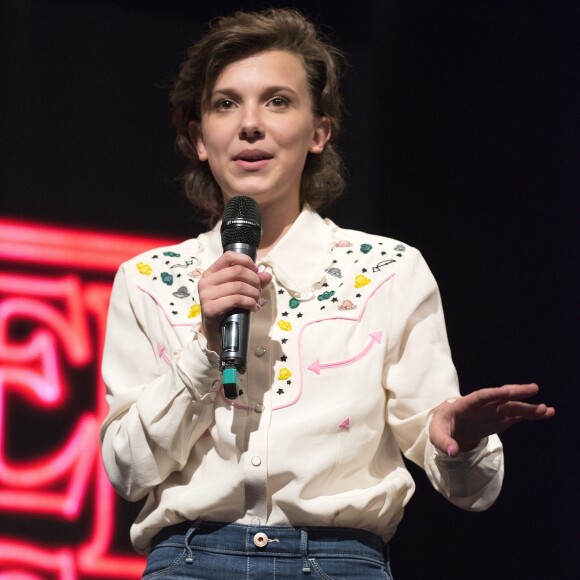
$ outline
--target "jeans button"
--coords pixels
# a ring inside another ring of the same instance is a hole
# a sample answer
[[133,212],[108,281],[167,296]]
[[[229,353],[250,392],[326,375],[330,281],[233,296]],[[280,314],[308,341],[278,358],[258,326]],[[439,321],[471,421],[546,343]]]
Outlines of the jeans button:
[[268,541],[268,537],[265,533],[261,532],[259,532],[254,535],[253,541],[256,546],[261,548],[267,545]]

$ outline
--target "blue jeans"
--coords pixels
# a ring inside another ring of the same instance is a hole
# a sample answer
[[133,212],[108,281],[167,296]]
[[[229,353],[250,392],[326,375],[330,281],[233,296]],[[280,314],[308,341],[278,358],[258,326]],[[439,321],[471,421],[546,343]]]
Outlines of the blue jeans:
[[240,580],[244,579],[285,580],[308,577],[313,579],[336,580],[392,580],[389,563],[387,547],[377,535],[359,529],[310,527],[300,529],[282,526],[250,526],[211,522],[185,522],[163,530],[155,539],[153,548],[147,559],[143,580],[165,579],[170,580]]

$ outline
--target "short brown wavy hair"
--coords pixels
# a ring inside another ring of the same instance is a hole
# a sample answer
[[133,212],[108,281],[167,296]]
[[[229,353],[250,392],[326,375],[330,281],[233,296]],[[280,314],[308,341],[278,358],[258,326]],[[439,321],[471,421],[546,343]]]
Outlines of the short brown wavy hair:
[[199,121],[218,77],[228,65],[255,54],[269,50],[284,50],[300,55],[304,64],[315,117],[327,116],[331,125],[331,138],[320,155],[308,154],[301,182],[301,204],[307,203],[315,210],[325,207],[341,195],[345,187],[342,161],[333,142],[338,134],[342,109],[339,82],[345,60],[342,53],[309,21],[295,9],[270,9],[258,12],[239,12],[212,21],[208,32],[188,50],[170,95],[172,110],[172,121],[177,131],[176,143],[178,150],[188,159],[183,181],[188,200],[208,216],[207,222],[211,227],[220,219],[224,209],[221,191],[211,172],[208,163],[199,160],[188,131],[189,121]]

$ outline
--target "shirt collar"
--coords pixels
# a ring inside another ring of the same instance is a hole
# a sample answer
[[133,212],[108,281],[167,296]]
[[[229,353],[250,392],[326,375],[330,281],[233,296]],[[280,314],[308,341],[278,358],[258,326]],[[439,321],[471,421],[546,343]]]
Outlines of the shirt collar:
[[259,263],[271,269],[277,279],[292,295],[301,300],[308,300],[314,297],[315,286],[325,278],[325,270],[332,265],[332,249],[335,245],[334,232],[337,228],[330,220],[325,220],[306,205],[295,221],[284,235]]

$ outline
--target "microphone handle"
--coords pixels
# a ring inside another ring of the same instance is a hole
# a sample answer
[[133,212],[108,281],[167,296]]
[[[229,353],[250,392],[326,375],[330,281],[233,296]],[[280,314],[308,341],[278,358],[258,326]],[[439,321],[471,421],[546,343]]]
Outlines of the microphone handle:
[[[246,309],[241,309],[237,308],[230,311],[222,321],[221,330],[221,344],[220,367],[222,371],[226,368],[235,367],[240,374],[245,374],[247,365],[247,357],[249,342],[250,318],[250,311]],[[257,252],[257,248],[251,245],[239,242],[235,242],[224,247],[224,251],[232,251],[245,254],[255,261]]]

